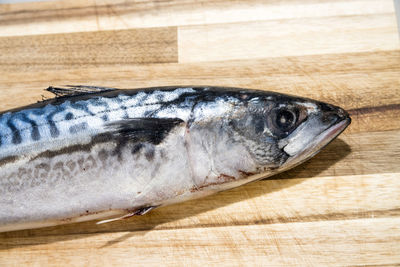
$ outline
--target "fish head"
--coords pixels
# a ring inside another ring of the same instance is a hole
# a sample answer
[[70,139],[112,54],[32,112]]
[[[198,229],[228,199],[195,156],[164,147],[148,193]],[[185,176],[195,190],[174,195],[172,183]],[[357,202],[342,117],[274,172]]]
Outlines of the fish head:
[[266,176],[289,169],[311,158],[336,137],[350,124],[351,120],[348,113],[340,107],[309,99],[292,96],[273,93],[261,93],[251,96],[247,94],[241,97],[247,100],[243,101],[240,106],[231,118],[229,122],[234,138],[237,142],[241,142],[246,149],[256,167],[255,173]]

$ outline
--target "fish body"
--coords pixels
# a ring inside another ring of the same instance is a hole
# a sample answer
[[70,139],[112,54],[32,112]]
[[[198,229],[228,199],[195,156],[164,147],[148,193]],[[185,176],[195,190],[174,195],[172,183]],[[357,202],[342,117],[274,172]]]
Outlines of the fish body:
[[67,88],[49,88],[59,97],[0,114],[0,231],[7,231],[48,226],[65,223],[119,216],[127,217],[132,215],[143,214],[156,207],[204,196],[260,179],[288,169],[310,158],[346,128],[350,121],[348,114],[340,108],[313,100],[264,91],[214,87],[170,87],[124,90],[105,88],[79,86]]

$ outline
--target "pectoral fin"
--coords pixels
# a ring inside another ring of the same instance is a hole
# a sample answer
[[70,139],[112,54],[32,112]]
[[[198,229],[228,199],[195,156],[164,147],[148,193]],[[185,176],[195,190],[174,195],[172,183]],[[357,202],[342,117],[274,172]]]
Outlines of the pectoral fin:
[[183,120],[176,118],[132,118],[130,119],[126,119],[110,123],[106,125],[105,129],[116,137],[121,137],[130,139],[131,141],[142,142],[146,142],[154,144],[159,144],[174,127],[179,125],[179,124],[183,123]]

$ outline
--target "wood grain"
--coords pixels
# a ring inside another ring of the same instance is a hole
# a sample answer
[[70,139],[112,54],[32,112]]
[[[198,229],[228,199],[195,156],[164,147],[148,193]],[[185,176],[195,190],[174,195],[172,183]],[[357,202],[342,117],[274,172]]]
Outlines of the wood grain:
[[[8,254],[12,260],[8,263],[15,265],[29,265],[33,262],[39,262],[56,266],[64,264],[67,257],[69,265],[77,266],[86,265],[123,265],[140,263],[144,265],[153,264],[155,255],[163,255],[162,261],[163,265],[174,266],[178,262],[183,265],[194,265],[199,266],[203,264],[230,266],[246,262],[250,265],[313,265],[317,263],[324,265],[360,265],[369,264],[374,265],[395,264],[400,261],[397,247],[400,240],[399,231],[400,218],[379,218],[373,219],[327,221],[303,223],[292,223],[252,226],[227,226],[222,231],[218,228],[202,227],[191,229],[106,233],[99,235],[71,235],[69,240],[60,242],[56,236],[45,236],[37,238],[21,238],[21,243],[30,243],[33,239],[42,244],[51,243],[52,253],[43,245],[37,245],[33,247],[25,247],[18,250],[11,249]],[[88,246],[97,247],[97,253],[75,253],[79,251],[84,252],[88,251]],[[115,243],[108,242],[115,239]]]
[[[218,60],[228,60],[246,58],[257,58],[291,56],[314,54],[392,50],[398,47],[398,36],[397,29],[393,27],[394,18],[390,16],[380,15],[335,17],[290,19],[266,21],[246,22],[227,24],[188,26],[179,28],[179,62],[196,62]],[[231,45],[226,46],[227,42]]]
[[0,36],[30,35],[35,34],[61,33],[105,30],[117,30],[121,29],[174,26],[199,25],[256,21],[275,20],[316,17],[336,17],[358,15],[388,14],[395,22],[393,3],[389,0],[353,0],[349,5],[347,1],[315,0],[308,0],[304,1],[294,0],[271,0],[267,1],[261,0],[231,1],[221,0],[217,1],[209,0],[177,0],[155,1],[120,0],[76,0],[72,1],[62,0],[55,3],[49,2],[40,2],[4,5],[0,5]]
[[139,29],[82,33],[25,36],[13,37],[0,37],[0,70],[8,71],[17,70],[64,69],[82,67],[116,65],[155,63],[164,63],[177,62],[177,35],[175,27],[166,28]]
[[400,51],[392,0],[355,0],[351,1],[309,0],[185,1],[90,0],[63,1],[0,5],[0,112],[52,96],[42,90],[50,85],[83,84],[127,88],[173,85],[212,85],[254,88],[304,96],[339,105],[348,110],[352,117],[352,124],[342,135],[311,160],[289,171],[264,180],[202,199],[157,209],[144,216],[102,225],[91,222],[0,234],[0,266],[54,266],[161,265],[250,265],[302,265],[400,265],[400,96]]

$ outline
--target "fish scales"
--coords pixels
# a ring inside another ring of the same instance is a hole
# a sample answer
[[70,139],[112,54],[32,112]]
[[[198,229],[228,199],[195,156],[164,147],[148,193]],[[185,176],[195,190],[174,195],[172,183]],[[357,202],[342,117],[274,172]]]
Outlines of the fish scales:
[[207,195],[269,176],[292,167],[308,159],[345,129],[350,122],[348,114],[340,108],[313,100],[264,91],[214,87],[170,87],[124,90],[108,88],[77,86],[65,88],[51,88],[59,97],[0,114],[0,231],[6,231],[39,227],[119,215],[130,216],[145,213],[153,208]]

